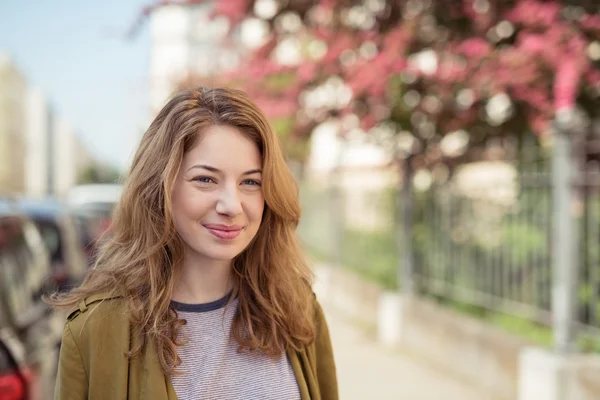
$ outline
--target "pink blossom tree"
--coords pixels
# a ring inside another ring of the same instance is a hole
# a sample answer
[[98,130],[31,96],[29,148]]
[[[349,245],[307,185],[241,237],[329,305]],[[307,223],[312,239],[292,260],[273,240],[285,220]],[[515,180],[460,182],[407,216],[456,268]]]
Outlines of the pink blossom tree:
[[[514,136],[530,130],[542,138],[558,110],[579,108],[593,119],[600,113],[600,8],[596,0],[569,1],[545,0],[300,0],[287,1],[267,0],[214,0],[214,13],[231,19],[232,32],[250,19],[260,21],[269,28],[261,46],[248,53],[240,67],[230,73],[210,78],[215,82],[242,86],[256,98],[292,142],[301,143],[309,136],[314,126],[329,116],[356,114],[365,131],[379,124],[393,125],[395,131],[405,130],[413,134],[412,154],[416,164],[434,163],[445,157],[439,146],[445,135],[461,130],[469,134],[468,150],[453,158],[472,157],[490,138]],[[291,45],[299,56],[292,62],[287,62],[283,49]],[[181,0],[176,3],[198,3],[193,0]]]

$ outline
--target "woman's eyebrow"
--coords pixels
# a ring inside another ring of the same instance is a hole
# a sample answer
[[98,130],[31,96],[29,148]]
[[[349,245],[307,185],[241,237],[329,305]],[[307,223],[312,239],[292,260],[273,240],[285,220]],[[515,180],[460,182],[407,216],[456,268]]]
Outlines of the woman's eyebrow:
[[[211,172],[216,173],[222,173],[222,171],[217,168],[207,165],[202,164],[198,164],[189,168],[187,171],[189,171],[193,169],[204,169]],[[262,169],[251,169],[241,174],[244,175],[250,175],[260,173],[262,173]]]
[[253,169],[248,171],[247,171],[242,174],[243,175],[248,175],[257,174],[262,174],[262,170],[260,169]]
[[197,164],[198,165],[194,165],[187,170],[186,172],[196,168],[199,169],[204,169],[214,173],[220,173],[222,172],[218,169],[209,165]]

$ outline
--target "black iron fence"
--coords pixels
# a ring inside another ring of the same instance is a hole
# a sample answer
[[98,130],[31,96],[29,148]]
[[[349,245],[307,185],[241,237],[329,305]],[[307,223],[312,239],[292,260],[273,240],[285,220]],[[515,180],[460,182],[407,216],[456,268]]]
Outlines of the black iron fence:
[[[367,188],[359,184],[341,185],[346,179],[336,179],[329,185],[302,184],[301,192],[304,214],[298,232],[307,249],[316,257],[351,269],[389,289],[395,289],[403,285],[402,278],[406,279],[403,251],[408,248],[412,251],[411,280],[416,293],[521,319],[546,328],[551,337],[551,327],[556,325],[556,293],[566,289],[557,280],[555,255],[562,242],[557,241],[554,196],[553,166],[550,151],[536,146],[521,150],[514,159],[465,165],[450,176],[443,179],[419,170],[412,178],[410,239],[403,233],[401,209],[405,199],[395,184],[378,188]],[[600,163],[582,154],[572,181],[576,195],[570,197],[569,211],[572,216],[576,235],[576,251],[567,267],[575,280],[572,321],[583,337],[596,335],[600,328]]]

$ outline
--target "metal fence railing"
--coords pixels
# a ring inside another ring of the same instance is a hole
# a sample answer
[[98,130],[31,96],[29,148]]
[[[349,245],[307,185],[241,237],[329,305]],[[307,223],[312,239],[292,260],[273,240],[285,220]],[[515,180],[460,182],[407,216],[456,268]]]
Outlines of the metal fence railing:
[[[536,160],[520,166],[519,171],[511,176],[489,177],[475,186],[461,185],[459,180],[453,180],[441,185],[433,185],[427,192],[417,193],[413,229],[419,233],[413,236],[413,247],[415,255],[415,281],[419,292],[436,295],[550,324],[552,272],[550,252],[552,217],[550,175],[549,164],[546,160]],[[515,163],[504,163],[498,170],[511,171]],[[469,180],[474,179],[467,175],[462,179]]]
[[594,327],[592,334],[597,337],[600,332],[600,163],[596,160],[590,160],[584,164],[584,176],[582,188],[582,203],[578,204],[580,217],[579,224],[579,229],[581,233],[578,252],[581,256],[580,265],[578,270],[577,303],[576,315],[578,323],[585,327]]
[[[526,320],[550,328],[553,323],[554,258],[555,254],[552,165],[550,157],[535,146],[513,160],[468,165],[444,182],[433,181],[428,187],[413,190],[410,232],[410,242],[413,254],[412,279],[416,293],[473,306]],[[311,254],[351,269],[389,289],[401,286],[402,253],[397,247],[401,233],[396,201],[402,201],[402,195],[393,187],[368,189],[355,186],[342,186],[337,182],[333,185],[318,186],[305,184],[301,188],[303,218],[298,230],[300,239]],[[598,334],[600,327],[600,162],[589,161],[581,164],[579,175],[580,200],[571,204],[577,235],[577,255],[569,266],[576,277],[573,319],[580,332]]]
[[393,189],[378,189],[357,190],[335,186],[317,186],[304,184],[300,190],[303,213],[297,233],[305,247],[314,257],[327,260],[351,269],[389,289],[395,289],[398,283],[396,277],[398,263],[395,239],[394,208],[395,194]]

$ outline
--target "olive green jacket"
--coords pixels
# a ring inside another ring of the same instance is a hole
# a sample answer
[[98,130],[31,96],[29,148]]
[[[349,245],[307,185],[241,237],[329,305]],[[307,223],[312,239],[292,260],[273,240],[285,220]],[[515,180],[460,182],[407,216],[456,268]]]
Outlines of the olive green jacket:
[[[109,297],[101,295],[94,295],[81,302],[70,314],[64,328],[55,393],[55,400],[126,400],[176,400],[177,397],[168,377],[163,372],[158,361],[156,348],[153,343],[148,343],[141,354],[129,360],[125,354],[137,343],[137,335],[132,335],[133,330],[124,309],[123,300],[118,297]],[[337,400],[338,396],[335,364],[327,325],[321,308],[315,298],[317,336],[315,341],[300,351],[288,351],[288,356],[296,377],[302,400]]]

